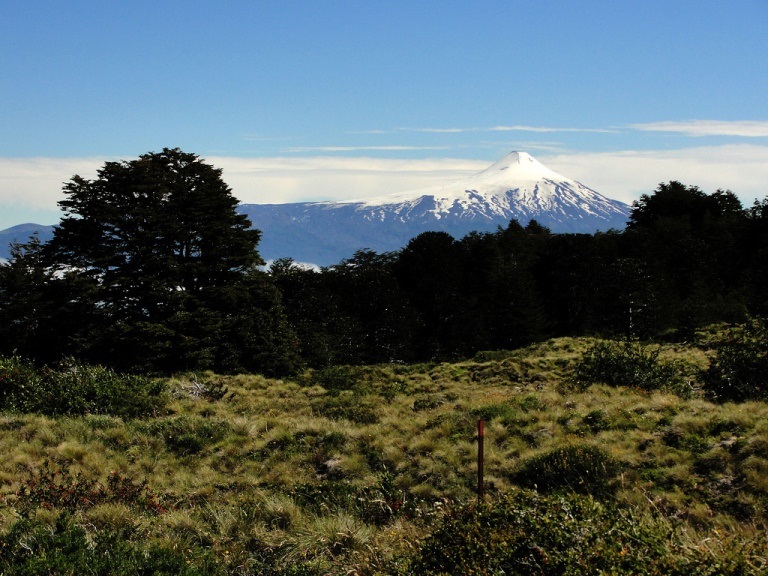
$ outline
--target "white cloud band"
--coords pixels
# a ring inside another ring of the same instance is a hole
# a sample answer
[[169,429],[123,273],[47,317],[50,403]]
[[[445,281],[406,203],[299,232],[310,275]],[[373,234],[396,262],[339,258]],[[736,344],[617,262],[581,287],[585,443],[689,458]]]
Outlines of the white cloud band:
[[[489,158],[484,161],[449,158],[421,159],[388,159],[368,157],[349,158],[337,156],[246,158],[208,156],[205,161],[223,169],[223,177],[240,201],[248,203],[279,203],[373,197],[449,183],[484,169],[498,158]],[[675,180],[712,192],[719,188],[730,189],[747,205],[768,195],[768,146],[742,144],[737,145],[698,147],[675,150],[627,151],[596,153],[560,153],[542,152],[537,158],[556,172],[577,180],[609,197],[631,202],[644,193],[651,193],[660,182]],[[108,158],[0,158],[0,229],[31,220],[44,224],[54,223],[58,218],[57,202],[62,199],[62,185],[76,173],[91,179]],[[41,216],[35,220],[30,213],[37,210]]]
[[741,144],[740,145],[706,146],[674,150],[630,151],[595,153],[544,155],[538,157],[544,164],[562,174],[577,180],[607,196],[628,202],[635,200],[642,194],[650,194],[659,183],[676,180],[688,185],[696,185],[709,194],[718,189],[731,189],[747,207],[756,199],[764,199],[768,193],[768,146]]
[[659,122],[630,125],[633,129],[644,131],[680,133],[689,136],[699,137],[708,136],[766,137],[768,137],[768,121],[724,121],[702,120],[693,120],[680,122]]

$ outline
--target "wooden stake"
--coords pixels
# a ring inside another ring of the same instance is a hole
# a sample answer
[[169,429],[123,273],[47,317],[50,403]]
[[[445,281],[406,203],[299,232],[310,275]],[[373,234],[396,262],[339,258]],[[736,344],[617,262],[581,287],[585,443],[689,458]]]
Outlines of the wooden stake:
[[478,420],[478,450],[477,473],[477,488],[478,500],[482,502],[484,495],[484,420]]

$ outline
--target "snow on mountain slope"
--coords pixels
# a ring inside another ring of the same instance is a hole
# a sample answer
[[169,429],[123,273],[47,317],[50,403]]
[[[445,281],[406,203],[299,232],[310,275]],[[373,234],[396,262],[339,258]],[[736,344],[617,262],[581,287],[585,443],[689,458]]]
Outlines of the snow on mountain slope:
[[525,152],[512,152],[483,171],[471,177],[446,185],[363,200],[349,200],[350,203],[358,202],[371,206],[414,200],[425,195],[430,195],[448,202],[457,200],[461,201],[469,190],[481,190],[489,196],[501,196],[513,187],[531,185],[545,179],[567,181],[564,177],[547,168]]
[[485,170],[469,178],[442,186],[368,199],[343,201],[335,204],[356,204],[358,212],[368,212],[371,218],[384,219],[395,216],[402,218],[413,217],[414,213],[431,213],[436,220],[452,214],[465,219],[481,219],[515,218],[528,221],[537,217],[564,222],[571,218],[579,219],[588,216],[612,220],[616,217],[625,219],[629,208],[622,203],[608,199],[595,191],[575,181],[562,176],[546,167],[525,152],[513,152]]

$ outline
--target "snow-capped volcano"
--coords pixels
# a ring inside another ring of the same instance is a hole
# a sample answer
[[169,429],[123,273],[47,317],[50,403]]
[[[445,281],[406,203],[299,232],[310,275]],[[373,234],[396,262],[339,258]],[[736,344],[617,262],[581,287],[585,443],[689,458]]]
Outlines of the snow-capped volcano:
[[291,257],[296,260],[328,265],[349,257],[358,249],[367,248],[380,252],[399,249],[419,233],[430,230],[443,230],[458,238],[472,231],[493,231],[514,219],[524,225],[534,219],[554,232],[575,232],[586,233],[624,227],[629,214],[629,205],[606,197],[580,183],[553,172],[525,152],[512,152],[480,173],[465,179],[441,186],[373,198],[339,201],[269,205],[259,204],[242,204],[238,210],[248,215],[254,226],[264,233],[259,250],[265,258]]
[[426,195],[441,199],[441,204],[451,204],[455,201],[465,202],[469,192],[481,190],[485,196],[504,196],[509,190],[521,187],[530,189],[542,180],[575,182],[565,178],[549,169],[525,152],[513,152],[476,175],[445,185],[362,200],[351,200],[346,202],[356,202],[369,206],[390,204],[397,201],[414,200]]
[[[587,232],[614,227],[623,228],[628,214],[628,205],[606,198],[590,188],[551,170],[525,152],[513,152],[474,176],[447,185],[373,198],[345,201],[335,203],[356,205],[358,212],[370,212],[371,216],[384,219],[395,215],[411,217],[427,204],[435,204],[425,211],[438,219],[451,214],[461,219],[478,220],[485,218],[492,220],[515,218],[524,224],[534,218],[556,231]],[[593,218],[609,220],[608,226],[605,222],[592,222]]]

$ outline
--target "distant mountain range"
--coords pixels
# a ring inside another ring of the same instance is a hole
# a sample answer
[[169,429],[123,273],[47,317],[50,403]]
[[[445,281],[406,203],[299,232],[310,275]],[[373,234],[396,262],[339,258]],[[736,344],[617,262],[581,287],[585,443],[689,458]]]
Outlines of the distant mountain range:
[[445,231],[458,238],[472,231],[493,231],[515,219],[524,225],[533,219],[555,232],[591,233],[625,227],[630,210],[629,205],[608,198],[574,180],[562,176],[547,168],[527,153],[514,151],[485,170],[471,177],[443,186],[367,199],[326,202],[279,204],[242,204],[239,208],[263,234],[260,251],[265,258],[291,257],[298,261],[327,265],[352,256],[355,250],[366,247],[379,252],[398,250],[419,233],[430,230]]
[[[525,152],[512,152],[485,170],[469,178],[442,186],[373,198],[354,200],[281,204],[240,204],[238,211],[248,216],[254,227],[264,232],[258,250],[267,261],[283,257],[324,266],[337,263],[363,247],[380,252],[400,249],[412,238],[425,231],[440,230],[459,238],[472,231],[493,231],[515,219],[524,225],[533,219],[555,232],[593,233],[610,229],[624,229],[630,210],[629,205],[608,198],[576,181],[562,176],[547,168]],[[53,226],[23,224],[0,232],[0,257],[8,258],[8,244],[14,241],[24,241],[36,230],[43,242],[52,235]]]
[[13,243],[26,243],[33,235],[37,234],[41,242],[47,242],[53,235],[53,226],[49,226],[30,223],[22,224],[0,231],[0,259],[6,259],[10,258],[10,245]]

